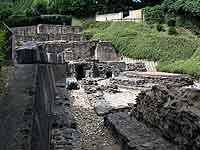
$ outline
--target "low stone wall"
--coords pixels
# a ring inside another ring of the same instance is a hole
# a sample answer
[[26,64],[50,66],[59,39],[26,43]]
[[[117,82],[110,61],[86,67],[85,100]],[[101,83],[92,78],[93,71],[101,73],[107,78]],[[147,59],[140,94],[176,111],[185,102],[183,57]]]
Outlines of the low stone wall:
[[199,139],[200,137],[200,124],[199,126],[200,118],[200,111],[199,107],[200,95],[200,91],[196,89],[179,88],[168,88],[165,86],[155,86],[151,89],[143,92],[139,95],[137,99],[137,103],[134,108],[132,114],[134,116],[139,120],[141,120],[152,126],[157,128],[161,130],[162,135],[171,141],[177,144],[181,147],[181,150],[187,150],[189,149],[196,150],[200,149]]
[[136,62],[134,63],[128,63],[126,64],[127,66],[126,70],[129,71],[143,72],[146,72],[147,70],[146,65],[145,67],[145,63],[141,62]]
[[117,76],[121,73],[119,72],[123,72],[125,70],[126,66],[127,65],[123,62],[116,62],[112,61],[114,62],[101,62],[97,64],[96,65],[96,66],[98,70],[98,75],[99,73],[100,77],[105,78],[107,78],[109,72],[111,73],[112,77]]
[[52,65],[53,72],[55,79],[56,92],[54,101],[52,106],[51,113],[51,121],[50,125],[51,133],[50,131],[51,137],[50,144],[52,150],[62,149],[67,150],[80,150],[80,134],[78,130],[77,131],[77,126],[71,111],[70,106],[70,101],[68,93],[65,86],[66,79],[65,74],[66,76],[66,65]]
[[[130,80],[139,81],[137,82],[141,81],[138,86],[144,86],[145,84],[154,85],[159,85],[157,84],[165,85],[169,87],[181,87],[186,86],[193,85],[193,81],[192,78],[186,75],[172,74],[163,73],[157,72],[125,72],[122,74],[126,77],[132,79]],[[132,82],[131,81],[131,86],[135,85],[136,86],[138,85],[136,84],[135,84]],[[135,83],[137,83],[136,81]]]

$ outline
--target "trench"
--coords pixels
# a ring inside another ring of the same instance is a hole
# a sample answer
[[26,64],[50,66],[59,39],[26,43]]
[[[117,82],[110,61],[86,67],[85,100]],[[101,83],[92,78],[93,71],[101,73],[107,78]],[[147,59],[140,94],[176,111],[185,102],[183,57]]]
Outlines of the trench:
[[71,106],[72,112],[74,116],[78,127],[80,131],[81,137],[80,142],[81,140],[81,150],[120,150],[122,149],[120,144],[116,140],[113,136],[111,130],[105,127],[104,124],[104,117],[102,116],[98,116],[95,111],[87,95],[82,87],[81,86],[79,90],[74,90],[70,91],[71,102]]

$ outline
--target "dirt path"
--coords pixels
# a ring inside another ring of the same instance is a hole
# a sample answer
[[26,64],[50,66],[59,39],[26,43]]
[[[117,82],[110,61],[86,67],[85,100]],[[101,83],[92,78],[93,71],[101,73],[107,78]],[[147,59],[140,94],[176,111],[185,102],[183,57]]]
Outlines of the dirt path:
[[82,88],[79,90],[75,90],[71,92],[72,101],[72,105],[71,105],[74,116],[80,130],[81,134],[81,149],[84,150],[121,150],[120,146],[116,144],[116,143],[111,133],[108,129],[104,127],[104,121],[103,117],[98,117],[93,108],[90,104],[90,102],[87,97],[87,95]]

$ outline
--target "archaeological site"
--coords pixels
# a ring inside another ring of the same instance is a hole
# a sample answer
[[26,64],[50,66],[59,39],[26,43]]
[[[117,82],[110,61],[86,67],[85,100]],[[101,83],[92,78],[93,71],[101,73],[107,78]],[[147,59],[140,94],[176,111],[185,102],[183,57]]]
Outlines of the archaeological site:
[[6,86],[7,90],[6,94],[0,97],[0,150],[200,150],[200,89],[195,80],[188,75],[159,72],[156,70],[157,62],[153,62],[145,60],[134,60],[126,57],[119,53],[110,41],[98,40],[87,40],[82,34],[83,28],[76,26],[39,24],[33,26],[15,27],[10,29],[12,33],[11,39],[12,61],[14,65],[12,74]]

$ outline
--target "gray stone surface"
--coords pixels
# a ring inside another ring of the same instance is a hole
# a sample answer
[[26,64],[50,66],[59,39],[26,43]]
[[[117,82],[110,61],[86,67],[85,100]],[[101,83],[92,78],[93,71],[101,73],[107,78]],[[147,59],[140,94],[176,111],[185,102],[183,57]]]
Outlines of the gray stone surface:
[[5,96],[0,97],[0,147],[1,150],[17,150],[19,149],[30,150],[31,141],[32,133],[33,108],[33,106],[35,95],[34,96],[35,89],[34,84],[35,86],[36,78],[36,66],[34,65],[16,65],[15,70],[14,78],[8,82],[8,95],[3,95]]
[[121,139],[123,143],[123,150],[178,150],[178,148],[167,141],[154,132],[152,131],[143,124],[139,122],[135,119],[134,118],[129,116],[127,112],[122,112],[124,113],[118,113],[110,114],[105,117],[105,123],[107,127],[109,127],[114,130],[118,137],[121,138]]

